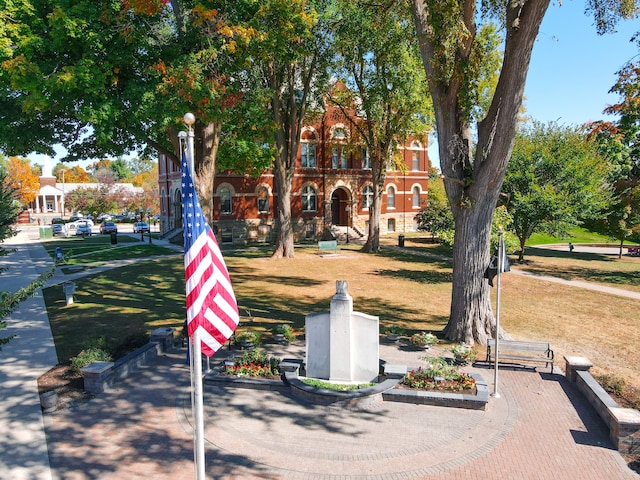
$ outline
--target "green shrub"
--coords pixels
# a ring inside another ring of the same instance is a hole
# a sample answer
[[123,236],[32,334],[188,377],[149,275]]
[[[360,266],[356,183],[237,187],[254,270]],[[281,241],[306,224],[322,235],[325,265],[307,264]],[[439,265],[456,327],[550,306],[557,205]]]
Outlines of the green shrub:
[[81,368],[87,366],[96,361],[111,361],[112,359],[111,355],[106,351],[99,348],[92,347],[82,350],[77,356],[72,358],[71,361],[70,374],[77,375],[81,374]]
[[603,374],[597,377],[597,380],[607,393],[612,393],[620,397],[624,397],[626,391],[626,387],[624,379],[616,375]]

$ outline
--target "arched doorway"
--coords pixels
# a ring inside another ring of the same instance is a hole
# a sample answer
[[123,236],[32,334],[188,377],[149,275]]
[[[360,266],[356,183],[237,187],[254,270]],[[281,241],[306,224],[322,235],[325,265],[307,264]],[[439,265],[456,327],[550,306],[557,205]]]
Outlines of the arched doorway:
[[332,193],[331,200],[331,222],[333,225],[344,226],[348,226],[349,222],[350,213],[349,209],[350,205],[349,196],[348,192],[342,188],[338,188]]

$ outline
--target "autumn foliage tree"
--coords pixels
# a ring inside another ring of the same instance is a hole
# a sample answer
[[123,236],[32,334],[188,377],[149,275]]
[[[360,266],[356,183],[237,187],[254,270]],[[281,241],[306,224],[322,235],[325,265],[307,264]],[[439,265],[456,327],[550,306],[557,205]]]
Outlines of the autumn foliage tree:
[[7,175],[5,181],[8,187],[15,191],[16,199],[20,201],[23,205],[27,205],[35,199],[40,189],[39,178],[33,171],[29,160],[16,157],[9,157],[7,165]]

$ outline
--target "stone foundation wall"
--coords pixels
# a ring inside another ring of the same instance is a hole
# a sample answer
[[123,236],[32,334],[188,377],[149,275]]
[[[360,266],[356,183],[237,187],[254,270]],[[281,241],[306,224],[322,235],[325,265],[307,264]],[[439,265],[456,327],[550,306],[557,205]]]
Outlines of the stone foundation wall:
[[620,407],[597,382],[588,371],[592,365],[590,361],[583,357],[565,357],[566,367],[566,376],[569,381],[576,384],[577,388],[581,391],[587,400],[594,408],[610,429],[610,437],[619,452],[625,454],[640,454],[640,411],[633,409]]

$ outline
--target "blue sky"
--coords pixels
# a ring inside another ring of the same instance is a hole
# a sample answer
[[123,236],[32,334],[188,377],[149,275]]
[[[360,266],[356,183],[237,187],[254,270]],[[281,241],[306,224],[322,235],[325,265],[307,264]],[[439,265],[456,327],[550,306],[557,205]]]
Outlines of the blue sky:
[[533,118],[544,122],[553,121],[563,124],[581,124],[588,121],[608,118],[601,112],[609,105],[618,101],[619,96],[607,93],[617,80],[616,72],[626,63],[639,53],[640,49],[630,41],[633,34],[640,29],[640,21],[629,21],[619,24],[617,33],[598,36],[593,25],[593,19],[584,14],[584,1],[564,1],[561,7],[556,3],[550,6],[541,26],[533,52],[525,90],[527,113]]
[[[534,119],[545,123],[553,121],[566,125],[578,125],[590,121],[613,118],[602,113],[607,106],[619,102],[619,96],[607,93],[618,79],[616,73],[626,63],[639,53],[640,49],[630,40],[634,33],[640,30],[640,20],[619,23],[616,34],[597,35],[592,18],[584,13],[584,1],[568,0],[559,5],[556,0],[552,2],[543,20],[533,52],[525,89],[525,102],[526,114]],[[439,166],[437,159],[437,145],[433,145],[429,150],[430,157],[435,166]]]

